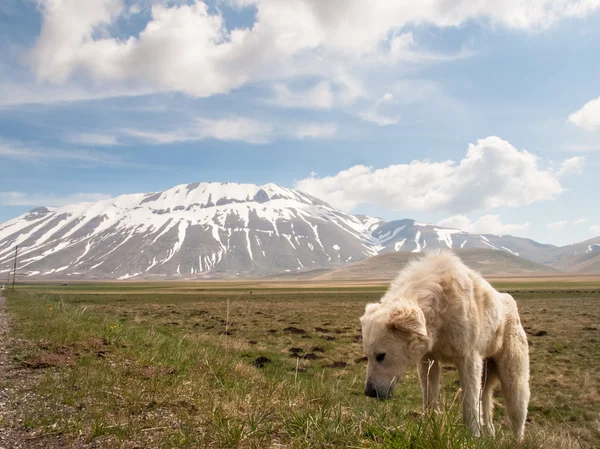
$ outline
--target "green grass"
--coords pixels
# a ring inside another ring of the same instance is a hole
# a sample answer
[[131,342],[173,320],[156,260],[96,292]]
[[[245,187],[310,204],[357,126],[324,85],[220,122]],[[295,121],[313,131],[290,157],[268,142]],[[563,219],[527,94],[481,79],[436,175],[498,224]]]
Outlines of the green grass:
[[[514,448],[514,442],[505,425],[501,404],[497,412],[497,439],[472,439],[461,424],[456,372],[444,369],[444,411],[422,414],[416,372],[411,370],[392,401],[379,402],[362,395],[365,365],[359,359],[362,355],[358,318],[367,302],[378,300],[382,289],[289,288],[276,284],[276,291],[264,286],[215,284],[198,293],[174,284],[108,284],[78,288],[49,286],[22,287],[9,296],[9,307],[19,342],[14,361],[35,374],[16,391],[29,398],[18,411],[24,426],[45,434],[62,434],[76,447],[94,443],[97,447],[172,447],[415,448]],[[599,447],[600,390],[598,331],[586,330],[599,327],[600,299],[595,292],[558,290],[553,293],[529,291],[516,295],[525,327],[532,333],[545,329],[549,335],[531,338],[532,398],[525,447]],[[292,334],[283,330],[289,326],[303,330],[304,334]],[[260,368],[254,365],[260,356],[271,360]],[[291,348],[298,348],[299,358],[290,356]]]

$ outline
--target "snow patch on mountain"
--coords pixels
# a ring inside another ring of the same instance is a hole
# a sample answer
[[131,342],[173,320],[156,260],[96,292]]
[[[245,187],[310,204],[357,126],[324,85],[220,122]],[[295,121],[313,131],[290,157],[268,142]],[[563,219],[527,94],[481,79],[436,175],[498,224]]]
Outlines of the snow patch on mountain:
[[417,231],[414,241],[415,241],[416,247],[412,252],[419,253],[422,249],[420,241],[421,235],[421,231]]
[[460,233],[463,232],[458,230],[452,229],[448,229],[434,228],[434,230],[438,235],[438,240],[444,242],[447,246],[449,248],[453,248],[452,234]]
[[400,251],[400,250],[403,246],[406,241],[406,239],[404,239],[400,241],[395,243],[394,246],[394,251],[396,252]]

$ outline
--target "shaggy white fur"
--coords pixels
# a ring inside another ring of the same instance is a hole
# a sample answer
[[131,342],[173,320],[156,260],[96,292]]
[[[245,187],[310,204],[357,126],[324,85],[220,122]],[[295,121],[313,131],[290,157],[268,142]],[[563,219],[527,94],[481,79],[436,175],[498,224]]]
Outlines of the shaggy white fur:
[[516,302],[509,294],[499,293],[480,275],[463,264],[459,258],[449,251],[434,251],[410,263],[401,271],[379,303],[368,304],[361,320],[364,346],[368,361],[365,395],[387,399],[410,365],[417,364],[425,408],[437,405],[440,386],[441,362],[453,363],[458,369],[463,397],[463,416],[465,424],[470,427],[475,435],[479,435],[482,424],[485,431],[493,435],[493,389],[499,380],[505,403],[505,409],[517,437],[522,439],[530,394],[528,343],[519,318]]

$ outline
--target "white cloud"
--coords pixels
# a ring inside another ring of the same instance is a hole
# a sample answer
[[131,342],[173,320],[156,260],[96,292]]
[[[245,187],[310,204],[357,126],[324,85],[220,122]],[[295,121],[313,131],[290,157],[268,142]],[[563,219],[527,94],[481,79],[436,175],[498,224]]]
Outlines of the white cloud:
[[338,128],[336,124],[301,123],[290,126],[242,117],[233,116],[226,118],[216,119],[194,118],[188,125],[179,125],[173,129],[166,130],[128,129],[122,131],[125,135],[152,143],[159,144],[167,144],[179,142],[187,142],[214,139],[222,141],[241,141],[253,144],[264,144],[269,143],[280,137],[291,137],[300,139],[313,138],[326,138],[334,136]]
[[589,219],[588,217],[583,217],[578,219],[573,222],[573,225],[578,225],[586,223],[590,220]]
[[49,194],[32,194],[20,192],[0,192],[0,206],[60,206],[82,202],[93,202],[111,198],[111,195],[99,193],[80,193],[64,196]]
[[333,176],[319,177],[315,175],[297,182],[296,188],[316,196],[344,210],[351,210],[360,204],[369,204],[392,210],[435,210],[442,209],[455,213],[484,208],[488,209],[503,206],[515,207],[556,198],[563,190],[553,170],[545,170],[539,167],[537,157],[530,153],[518,150],[508,142],[496,137],[488,137],[470,145],[464,158],[457,163],[453,161],[434,162],[427,160],[413,161],[409,164],[400,164],[378,169],[361,165],[354,166]]
[[437,223],[438,225],[443,227],[459,229],[465,231],[469,229],[473,223],[473,221],[465,215],[457,214],[442,220]]
[[233,118],[231,119],[221,119],[217,120],[207,119],[200,119],[198,122],[198,135],[202,138],[211,138],[224,141],[245,141],[251,143],[266,143],[270,141],[273,131],[272,125],[260,121],[244,118]]
[[322,124],[317,123],[311,124],[300,125],[294,128],[290,128],[290,134],[300,139],[313,138],[325,138],[332,137],[336,134],[337,130],[337,125],[331,123],[327,124]]
[[600,224],[597,224],[590,226],[589,231],[595,233],[600,233]]
[[360,113],[359,116],[362,119],[376,124],[380,126],[384,126],[396,124],[400,121],[401,117],[399,116],[388,116],[381,114],[378,110],[379,107],[386,104],[391,104],[395,103],[394,97],[392,93],[386,92],[381,98],[377,100],[373,107],[367,110]]
[[562,221],[558,221],[552,222],[547,224],[546,227],[550,229],[563,229],[568,223],[568,221],[564,220],[560,220]]
[[585,160],[585,156],[576,156],[565,160],[561,165],[559,170],[557,174],[560,177],[571,174],[581,174],[583,171],[583,165]]
[[215,139],[225,141],[243,141],[255,144],[262,144],[270,142],[274,135],[274,128],[270,125],[257,120],[240,117],[232,117],[221,119],[195,119],[191,125],[179,127],[173,130],[161,131],[129,129],[124,131],[127,135],[150,142],[160,144],[166,144],[180,142],[196,141],[207,139]]
[[447,94],[440,84],[425,79],[411,78],[396,81],[380,90],[378,95],[378,99],[357,114],[363,120],[371,122],[381,126],[395,125],[400,123],[404,126],[409,126],[421,122],[424,118],[429,121],[438,120],[446,121],[449,114],[456,118],[466,115],[466,105],[455,98]]
[[487,214],[474,221],[463,215],[456,215],[442,220],[438,223],[440,226],[459,229],[471,233],[505,235],[503,234],[517,233],[520,231],[528,229],[530,225],[529,223],[517,224],[503,224],[499,215]]
[[74,144],[78,144],[92,146],[116,146],[120,144],[116,135],[112,134],[90,133],[74,133],[66,136],[65,140],[70,143]]
[[587,131],[593,131],[600,130],[600,97],[588,102],[580,109],[569,116],[567,121]]
[[477,53],[463,47],[460,52],[452,54],[444,54],[428,52],[429,51],[418,50],[412,32],[405,32],[407,33],[397,34],[392,37],[389,42],[389,52],[380,55],[381,60],[389,64],[408,63],[426,63],[451,61],[469,58]]
[[393,94],[387,92],[383,95],[382,100],[382,101],[387,102],[391,102],[395,99],[394,98]]
[[390,48],[388,56],[391,62],[397,62],[403,60],[407,55],[411,53],[411,49],[414,44],[413,34],[411,32],[407,32],[393,37],[390,42]]
[[392,117],[383,115],[374,110],[368,110],[360,113],[359,116],[363,120],[377,124],[379,126],[384,126],[393,125],[399,123],[401,117],[399,116]]
[[302,108],[325,109],[332,109],[334,102],[334,94],[332,91],[331,84],[327,81],[321,81],[312,88],[306,91],[292,92],[286,85],[278,83],[273,86],[275,97],[271,102],[279,106],[286,108]]
[[341,88],[348,88],[348,98],[358,94],[360,81],[346,82],[355,65],[368,59],[371,71],[377,71],[383,64],[420,63],[451,59],[456,56],[435,55],[419,50],[408,27],[426,25],[442,28],[462,26],[469,21],[478,20],[511,28],[530,30],[545,29],[564,17],[584,17],[600,7],[598,0],[538,0],[527,2],[508,0],[500,3],[494,0],[441,2],[428,2],[415,6],[414,1],[362,0],[333,1],[303,0],[288,2],[277,0],[226,0],[238,8],[255,7],[256,22],[250,27],[228,27],[219,10],[209,9],[202,1],[180,2],[154,2],[151,8],[151,20],[137,36],[121,36],[114,26],[116,21],[134,20],[135,5],[125,8],[123,0],[39,0],[42,14],[42,27],[39,39],[26,57],[39,80],[62,84],[75,77],[83,75],[99,84],[133,81],[138,85],[160,90],[182,91],[194,96],[208,96],[226,92],[254,81],[291,79],[303,75],[324,77]]
[[[245,48],[252,59],[252,43],[244,39],[251,36],[251,30],[235,30],[228,36],[221,14],[209,14],[206,4],[199,2],[189,5],[177,5],[170,7],[158,3],[152,6],[152,19],[139,36],[122,39],[106,37],[107,29],[123,12],[122,0],[100,0],[92,2],[82,2],[78,0],[41,0],[43,20],[42,29],[37,44],[28,55],[28,59],[35,69],[38,79],[60,84],[66,81],[76,72],[84,73],[98,81],[117,81],[137,79],[158,89],[180,90],[199,97],[226,92],[247,82],[248,75],[234,66],[245,57],[238,51]],[[249,60],[240,65],[252,65]]]
[[0,108],[5,108],[18,105],[39,104],[51,104],[103,99],[113,97],[126,97],[137,96],[152,93],[152,89],[147,87],[143,88],[139,86],[104,86],[100,88],[97,86],[83,86],[70,83],[66,85],[56,85],[45,82],[34,84],[22,81],[4,81],[0,83]]
[[42,160],[57,160],[99,164],[106,165],[119,165],[124,162],[120,157],[99,152],[83,150],[73,151],[69,151],[32,145],[21,142],[5,141],[0,139],[0,157],[10,159],[31,161],[34,162]]

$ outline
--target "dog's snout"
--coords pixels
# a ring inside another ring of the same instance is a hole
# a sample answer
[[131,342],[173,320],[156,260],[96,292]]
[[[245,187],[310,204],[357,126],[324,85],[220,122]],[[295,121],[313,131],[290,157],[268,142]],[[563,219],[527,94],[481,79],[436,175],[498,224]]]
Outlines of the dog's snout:
[[364,394],[369,397],[377,397],[377,391],[371,383],[367,383],[365,387]]

